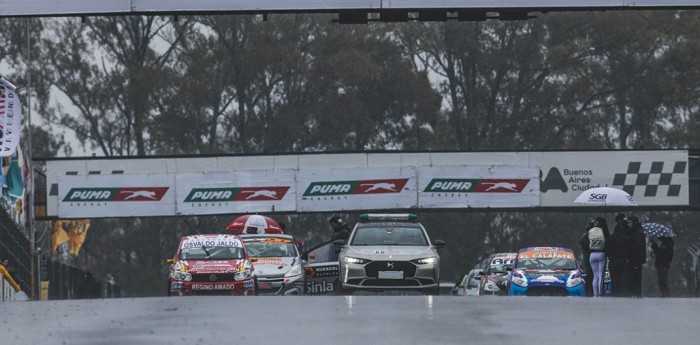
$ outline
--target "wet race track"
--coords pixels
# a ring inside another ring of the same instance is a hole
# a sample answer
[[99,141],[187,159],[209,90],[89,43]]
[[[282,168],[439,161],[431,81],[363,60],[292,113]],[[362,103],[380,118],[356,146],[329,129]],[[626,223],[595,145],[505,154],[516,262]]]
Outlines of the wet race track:
[[285,296],[213,297],[168,297],[22,302],[0,304],[0,318],[1,344],[320,344],[519,344],[661,344],[665,345],[700,344],[700,299],[620,298],[517,297],[399,296]]

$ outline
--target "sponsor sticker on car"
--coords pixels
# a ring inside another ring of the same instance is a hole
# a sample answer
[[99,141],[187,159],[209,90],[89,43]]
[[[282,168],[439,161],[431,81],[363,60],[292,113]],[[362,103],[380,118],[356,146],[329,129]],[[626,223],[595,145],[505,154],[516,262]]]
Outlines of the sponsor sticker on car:
[[572,252],[565,251],[553,249],[544,249],[542,250],[537,250],[523,251],[519,253],[519,259],[528,259],[551,258],[556,258],[569,259],[576,260]]
[[336,295],[336,287],[339,274],[339,266],[336,264],[328,264],[330,265],[308,266],[304,268],[305,275],[304,294],[307,295]]

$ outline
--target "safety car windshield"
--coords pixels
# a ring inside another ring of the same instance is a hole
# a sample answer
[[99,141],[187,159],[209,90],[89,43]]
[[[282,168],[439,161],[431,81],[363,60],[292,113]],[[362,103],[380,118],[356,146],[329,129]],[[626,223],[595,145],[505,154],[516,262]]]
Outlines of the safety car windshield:
[[358,227],[355,231],[351,244],[352,245],[366,246],[381,245],[424,246],[428,244],[421,227],[405,227],[399,226],[395,227],[385,226],[380,227]]

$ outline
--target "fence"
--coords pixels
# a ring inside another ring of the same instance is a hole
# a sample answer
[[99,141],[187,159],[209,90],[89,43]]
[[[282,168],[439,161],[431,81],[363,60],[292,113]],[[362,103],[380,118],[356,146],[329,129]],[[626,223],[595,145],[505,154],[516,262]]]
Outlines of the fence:
[[48,296],[49,300],[68,299],[95,298],[104,298],[121,297],[121,291],[119,286],[109,281],[99,281],[94,278],[91,273],[58,261],[54,260],[47,263]]
[[3,207],[0,207],[0,262],[3,260],[8,260],[8,267],[13,279],[22,291],[31,292],[31,255],[30,242],[26,235],[21,231]]

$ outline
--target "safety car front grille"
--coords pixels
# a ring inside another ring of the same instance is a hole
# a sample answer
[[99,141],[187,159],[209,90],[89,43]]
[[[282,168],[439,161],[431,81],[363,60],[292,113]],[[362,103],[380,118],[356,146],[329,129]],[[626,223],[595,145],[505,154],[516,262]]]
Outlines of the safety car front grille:
[[416,265],[410,262],[406,261],[373,261],[365,266],[366,277],[377,278],[378,276],[378,271],[403,271],[404,278],[411,278],[415,276],[416,270]]
[[393,286],[420,286],[420,283],[418,281],[411,279],[407,280],[391,279],[366,279],[362,284],[362,286],[388,286],[386,287]]

